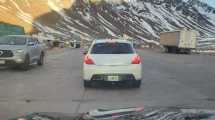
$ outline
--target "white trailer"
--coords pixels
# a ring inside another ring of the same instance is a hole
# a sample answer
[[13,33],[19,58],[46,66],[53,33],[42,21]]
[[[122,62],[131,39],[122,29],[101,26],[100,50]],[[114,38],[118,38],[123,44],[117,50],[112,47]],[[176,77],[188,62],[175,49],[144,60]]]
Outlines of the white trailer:
[[198,32],[194,30],[188,30],[184,29],[182,30],[172,31],[168,32],[164,32],[160,33],[160,44],[163,45],[166,50],[166,52],[175,53],[180,53],[178,52],[183,53],[181,52],[186,53],[191,53],[192,48],[193,49],[196,49],[197,43]]

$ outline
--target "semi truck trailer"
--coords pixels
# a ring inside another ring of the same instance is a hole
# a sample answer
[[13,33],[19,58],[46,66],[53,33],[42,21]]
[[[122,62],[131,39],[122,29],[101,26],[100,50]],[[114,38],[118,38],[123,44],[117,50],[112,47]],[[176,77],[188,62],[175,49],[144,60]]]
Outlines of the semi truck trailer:
[[191,52],[191,50],[196,49],[197,43],[198,32],[194,30],[190,30],[184,29],[183,30],[179,30],[166,32],[161,32],[160,35],[160,44],[164,47],[166,52],[171,53],[185,53],[190,54]]

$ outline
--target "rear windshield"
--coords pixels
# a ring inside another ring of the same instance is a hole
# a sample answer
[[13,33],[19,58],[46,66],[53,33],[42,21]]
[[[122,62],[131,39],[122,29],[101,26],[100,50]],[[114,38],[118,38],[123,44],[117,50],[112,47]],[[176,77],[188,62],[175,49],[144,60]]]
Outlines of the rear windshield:
[[131,45],[132,44],[126,43],[96,43],[98,44],[94,44],[93,48],[92,46],[91,54],[130,54],[134,53],[133,49]]

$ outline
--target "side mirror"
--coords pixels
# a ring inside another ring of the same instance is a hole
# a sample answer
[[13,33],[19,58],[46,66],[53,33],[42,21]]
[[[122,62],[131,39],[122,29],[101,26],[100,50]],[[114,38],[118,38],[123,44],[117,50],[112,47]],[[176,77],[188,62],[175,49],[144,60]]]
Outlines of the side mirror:
[[34,46],[36,44],[34,42],[30,42],[29,41],[28,46]]

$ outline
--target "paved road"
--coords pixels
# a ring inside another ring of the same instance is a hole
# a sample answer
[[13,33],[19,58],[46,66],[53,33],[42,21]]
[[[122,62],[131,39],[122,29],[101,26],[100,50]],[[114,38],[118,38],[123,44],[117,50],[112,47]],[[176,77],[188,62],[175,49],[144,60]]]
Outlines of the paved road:
[[77,50],[66,50],[65,52],[48,56],[47,63],[44,67],[34,67],[30,70],[25,72],[17,70],[4,69],[0,69],[0,118],[3,119],[12,117],[26,113],[33,112],[57,112],[70,113],[87,111],[90,109],[105,107],[107,108],[112,107],[142,106],[149,107],[183,106],[187,107],[215,109],[215,93],[214,95],[215,87],[215,56],[199,55],[182,55],[166,54],[147,50],[139,52],[143,56],[144,81],[142,87],[139,89],[113,88],[100,88],[84,89],[82,85],[81,76],[81,60],[82,56],[80,50],[76,49]]

